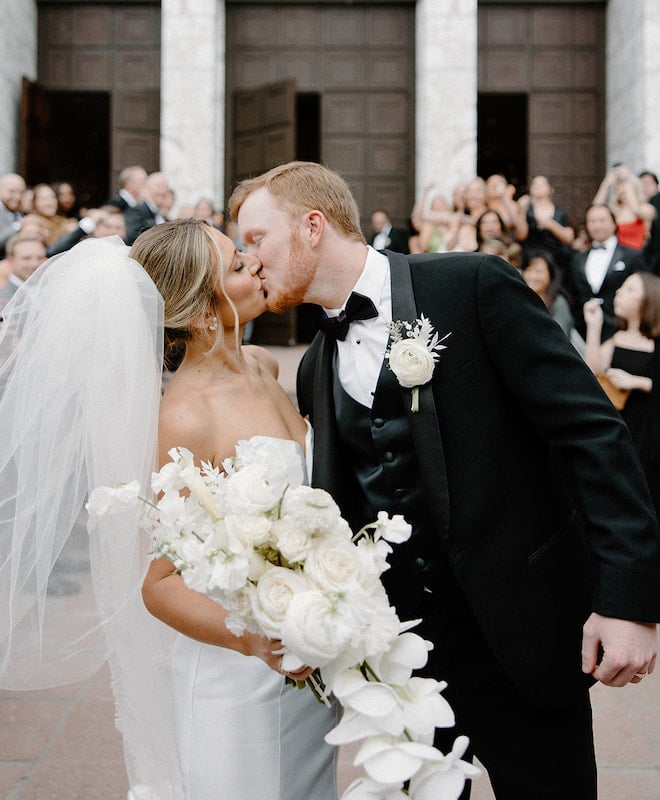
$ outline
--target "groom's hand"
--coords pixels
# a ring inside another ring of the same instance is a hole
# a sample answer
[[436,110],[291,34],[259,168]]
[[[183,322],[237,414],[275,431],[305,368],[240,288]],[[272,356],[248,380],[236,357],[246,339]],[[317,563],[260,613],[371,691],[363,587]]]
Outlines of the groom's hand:
[[[619,687],[631,683],[638,683],[648,674],[652,673],[655,665],[657,650],[656,624],[644,623],[607,617],[592,613],[583,628],[582,657],[582,671],[606,685]],[[598,664],[599,645],[602,649],[602,658]]]

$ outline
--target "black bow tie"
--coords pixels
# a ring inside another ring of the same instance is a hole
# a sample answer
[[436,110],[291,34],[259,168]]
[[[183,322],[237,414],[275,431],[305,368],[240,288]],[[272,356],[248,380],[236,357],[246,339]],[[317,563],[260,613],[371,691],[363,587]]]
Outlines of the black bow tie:
[[591,249],[594,250],[606,250],[606,246],[603,244],[592,244]]
[[346,307],[337,316],[325,318],[320,321],[320,327],[322,331],[342,341],[346,338],[350,323],[356,320],[365,320],[379,316],[377,310],[371,299],[353,291],[346,304]]

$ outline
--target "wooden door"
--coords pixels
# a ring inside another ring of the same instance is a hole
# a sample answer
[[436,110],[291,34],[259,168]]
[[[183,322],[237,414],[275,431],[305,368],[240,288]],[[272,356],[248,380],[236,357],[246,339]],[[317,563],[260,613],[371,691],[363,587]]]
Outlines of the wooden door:
[[579,222],[596,191],[605,169],[604,99],[605,4],[579,3],[561,5],[549,3],[521,4],[480,2],[478,13],[479,45],[479,92],[492,96],[525,93],[528,101],[528,153],[527,180],[539,173],[547,176],[555,188],[555,202],[568,210],[574,222]]
[[19,172],[25,179],[28,185],[32,186],[38,183],[50,180],[50,133],[51,109],[49,92],[36,82],[30,81],[23,76],[20,119],[19,154]]
[[[296,148],[296,81],[284,81],[247,90],[235,90],[233,97],[233,132],[234,150],[233,173],[237,181],[259,174],[273,167],[293,160],[297,157]],[[280,314],[266,312],[256,321],[252,341],[265,344],[290,345],[297,342],[297,309],[290,309]]]
[[296,85],[294,81],[285,81],[246,90],[238,90],[234,92],[234,165],[233,174],[237,181],[263,172],[274,166],[293,160],[296,156]]

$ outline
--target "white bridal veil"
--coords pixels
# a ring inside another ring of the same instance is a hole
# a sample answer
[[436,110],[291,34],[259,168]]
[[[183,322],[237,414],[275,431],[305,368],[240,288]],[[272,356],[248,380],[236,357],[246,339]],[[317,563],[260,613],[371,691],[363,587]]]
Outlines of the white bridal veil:
[[87,533],[84,504],[93,487],[137,480],[147,488],[155,459],[162,362],[162,298],[144,269],[128,257],[128,249],[118,237],[87,241],[48,261],[21,287],[4,310],[0,336],[0,689],[25,690],[69,683],[92,675],[105,661],[109,661],[117,707],[117,725],[123,735],[130,783],[135,800],[171,800],[180,796],[168,711],[169,681],[167,663],[172,632],[148,614],[141,601],[140,586],[147,563],[148,545],[132,517],[105,516]]

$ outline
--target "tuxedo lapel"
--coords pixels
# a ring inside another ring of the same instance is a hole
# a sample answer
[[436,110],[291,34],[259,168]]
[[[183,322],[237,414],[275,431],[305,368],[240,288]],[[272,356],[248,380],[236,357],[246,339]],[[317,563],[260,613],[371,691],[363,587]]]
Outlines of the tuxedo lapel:
[[[449,529],[449,496],[445,460],[432,386],[432,381],[419,388],[419,409],[416,413],[411,411],[411,400],[412,392],[399,386],[393,373],[384,361],[373,407],[377,407],[379,393],[396,388],[402,394],[420,470],[420,476],[425,488],[436,527],[441,532]],[[413,322],[418,316],[409,261],[405,256],[388,251],[390,263],[392,298],[392,319]]]
[[333,362],[335,355],[335,340],[330,336],[320,334],[321,342],[314,370],[313,398],[314,457],[313,462],[312,485],[325,489],[336,497],[342,473],[342,467],[339,449],[339,442],[333,397]]

